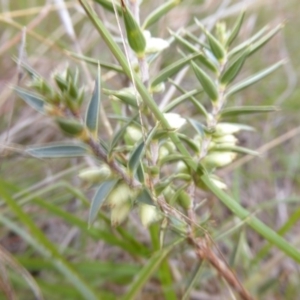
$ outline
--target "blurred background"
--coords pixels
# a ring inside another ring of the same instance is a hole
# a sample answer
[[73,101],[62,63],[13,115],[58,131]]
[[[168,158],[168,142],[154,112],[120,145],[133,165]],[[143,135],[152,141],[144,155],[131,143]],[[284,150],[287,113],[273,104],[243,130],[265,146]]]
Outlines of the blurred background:
[[[76,176],[86,163],[82,159],[37,160],[23,153],[26,146],[64,140],[51,119],[40,115],[20,100],[12,90],[13,85],[25,86],[26,82],[14,60],[20,56],[32,67],[48,79],[54,70],[63,70],[67,65],[80,70],[82,83],[91,91],[96,72],[95,66],[81,62],[71,57],[68,51],[79,53],[101,60],[114,62],[106,47],[76,1],[64,1],[67,15],[63,15],[60,1],[24,0],[17,1],[1,0],[0,7],[0,183],[23,208],[26,213],[59,250],[62,256],[69,260],[86,281],[104,293],[103,299],[112,299],[123,292],[141,266],[141,260],[115,245],[109,243],[98,232],[94,237],[84,230],[88,209],[82,205],[74,189],[78,189],[89,199],[92,193]],[[229,192],[239,201],[272,228],[278,230],[285,224],[292,223],[284,236],[293,244],[300,246],[299,225],[297,221],[300,216],[299,210],[300,156],[299,146],[300,140],[300,58],[299,54],[300,2],[296,0],[235,1],[225,0],[211,1],[185,0],[152,28],[152,36],[169,37],[168,29],[176,31],[183,27],[194,28],[193,18],[197,17],[209,28],[222,19],[230,26],[242,9],[246,8],[246,17],[237,41],[245,40],[266,25],[272,28],[284,21],[285,27],[269,43],[249,59],[245,65],[241,76],[246,77],[282,59],[288,60],[284,66],[260,82],[237,94],[230,104],[245,105],[277,105],[281,110],[272,114],[237,117],[231,121],[244,123],[255,127],[257,132],[239,135],[240,144],[261,152],[259,157],[239,157],[236,162],[218,172],[229,186]],[[211,231],[224,255],[234,269],[238,271],[246,285],[255,291],[260,299],[300,299],[299,266],[283,256],[277,249],[271,248],[266,256],[259,257],[255,266],[251,266],[252,260],[265,244],[259,236],[239,223],[217,200],[212,198],[210,215]],[[7,251],[35,277],[46,299],[82,299],[65,276],[60,274],[25,236],[25,232],[13,228],[22,228],[22,221],[0,200],[0,279],[0,299],[6,299],[5,293],[1,297],[1,285],[11,286],[15,299],[34,299],[19,267],[4,267]],[[222,299],[220,286],[212,281],[209,273],[203,273],[191,294],[191,299]],[[170,259],[179,282],[193,267],[193,258],[188,250],[180,249],[181,257],[175,255]],[[147,286],[140,299],[164,299],[153,280]],[[114,16],[95,4],[96,10],[116,36]],[[116,89],[122,86],[122,81],[110,71],[103,74],[108,87]],[[141,242],[147,245],[148,233],[135,225],[132,217],[132,224],[126,224],[135,234]],[[144,0],[141,6],[142,19],[162,2]],[[188,72],[181,83],[184,88],[192,90],[196,82],[192,72]],[[49,203],[71,214],[66,216],[32,200],[37,198],[44,203]],[[119,234],[102,220],[98,225],[103,234]],[[166,52],[155,66],[158,70],[170,61],[173,56]],[[71,215],[82,221],[79,226],[70,220]],[[179,109],[181,114],[194,114],[183,107]],[[109,114],[110,104],[104,100],[104,106]],[[233,226],[239,227],[239,231],[229,232]],[[176,46],[171,50],[178,58]],[[239,255],[232,257],[234,251],[239,251]]]

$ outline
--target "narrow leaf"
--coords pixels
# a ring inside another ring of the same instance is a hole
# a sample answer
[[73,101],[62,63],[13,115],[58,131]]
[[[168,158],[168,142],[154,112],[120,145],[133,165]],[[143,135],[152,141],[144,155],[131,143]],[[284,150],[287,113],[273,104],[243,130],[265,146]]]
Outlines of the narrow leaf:
[[154,202],[153,201],[149,191],[145,188],[138,196],[136,199],[137,204],[138,203],[142,203],[150,205],[155,206]]
[[118,13],[121,14],[122,12],[121,7],[117,1],[113,0],[95,0],[93,1],[97,3],[100,5],[104,8],[113,13],[114,13],[114,7],[112,3],[112,1],[116,2],[115,3],[115,6]]
[[246,114],[266,113],[270,112],[274,112],[279,110],[278,107],[274,106],[238,106],[234,107],[228,107],[222,110],[221,115],[221,117],[228,117],[241,115]]
[[89,226],[91,226],[95,219],[102,205],[106,199],[117,183],[119,179],[113,179],[104,182],[100,185],[94,196],[92,200],[91,205],[89,212],[89,217],[88,222]]
[[250,50],[249,56],[250,55],[254,53],[262,47],[278,33],[284,26],[284,24],[279,24],[272,30],[267,34],[259,40],[251,45]]
[[190,118],[186,120],[188,120],[188,121],[196,131],[199,135],[203,137],[204,135],[205,130],[205,126],[197,121],[193,119]]
[[209,69],[214,72],[217,72],[217,69],[214,63],[210,61],[207,57],[205,57],[201,51],[196,47],[180,36],[175,33],[171,31],[170,32],[180,44],[182,44],[189,52],[196,53],[200,53],[200,54],[197,60],[200,62]]
[[112,64],[95,59],[79,54],[70,51],[66,51],[67,54],[81,61],[83,61],[96,66],[100,65],[101,68],[104,68],[110,70],[115,71],[119,73],[124,73],[123,69],[118,65]]
[[130,156],[128,163],[128,167],[130,171],[134,174],[137,168],[141,162],[142,156],[144,152],[145,148],[144,145],[145,147],[144,141],[141,141],[133,151]]
[[80,157],[85,155],[88,154],[88,149],[83,145],[79,145],[64,143],[60,143],[62,144],[51,144],[48,146],[43,146],[28,148],[27,153],[33,156],[40,158],[54,158],[75,157]]
[[45,113],[44,110],[44,105],[45,103],[43,99],[39,96],[32,94],[27,91],[23,89],[18,87],[14,87],[14,89],[19,96],[21,98],[29,105],[36,110],[41,113]]
[[226,47],[229,47],[235,39],[237,36],[239,32],[243,22],[245,14],[245,11],[243,11],[239,16],[236,21],[230,33],[230,34],[227,39],[226,43]]
[[220,61],[222,61],[225,56],[225,50],[221,43],[209,32],[205,29],[203,25],[196,19],[195,18],[196,23],[204,32],[206,36],[210,46],[210,48],[214,56]]
[[178,5],[181,1],[182,0],[170,0],[160,6],[149,14],[145,20],[143,24],[142,28],[145,29],[149,27],[155,23],[162,17],[166,15],[171,9]]
[[227,96],[233,95],[234,93],[238,92],[247,87],[259,81],[265,77],[273,72],[285,63],[285,60],[283,60],[276,63],[272,66],[246,79],[240,83],[238,83],[231,88],[226,95]]
[[199,57],[200,55],[200,53],[196,53],[189,56],[183,58],[169,65],[158,73],[154,78],[151,83],[151,86],[154,87],[162,82],[166,81],[169,78],[175,74],[181,69],[189,62]]
[[98,130],[99,117],[99,113],[101,102],[101,74],[100,65],[98,65],[98,72],[94,90],[93,94],[87,109],[86,116],[86,124],[94,136],[95,137],[97,136]]
[[220,80],[222,84],[226,85],[232,82],[236,77],[240,71],[246,59],[249,54],[250,49],[246,49],[246,51],[239,56],[225,71],[221,76]]
[[204,90],[210,98],[213,101],[217,101],[218,97],[218,91],[216,86],[210,77],[200,68],[193,62],[191,63],[195,74],[197,78],[201,84]]

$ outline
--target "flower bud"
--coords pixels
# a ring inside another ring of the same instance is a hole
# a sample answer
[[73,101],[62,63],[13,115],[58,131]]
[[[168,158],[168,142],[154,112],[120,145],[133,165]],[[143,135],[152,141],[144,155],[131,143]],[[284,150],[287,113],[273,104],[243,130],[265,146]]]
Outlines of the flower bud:
[[145,31],[143,32],[145,39],[146,37],[146,46],[145,53],[149,54],[159,52],[169,47],[169,43],[167,41],[160,38],[157,38],[151,37],[151,33],[149,31]]
[[91,168],[85,169],[80,172],[78,176],[83,180],[87,182],[92,184],[97,183],[99,183],[104,180],[109,178],[112,174],[110,169],[107,165],[103,165],[98,168]]
[[177,200],[179,204],[182,208],[187,210],[187,209],[191,208],[191,206],[192,202],[189,195],[183,190],[179,193],[179,194],[177,198]]
[[142,136],[142,132],[138,127],[131,125],[126,128],[125,139],[127,144],[132,145],[133,145],[137,142],[142,139],[143,135]]
[[124,183],[120,183],[115,187],[109,195],[107,199],[107,203],[112,207],[120,205],[123,203],[127,202],[133,195],[133,191],[130,189],[128,185]]
[[84,130],[84,125],[77,121],[78,120],[67,119],[60,117],[59,117],[55,119],[61,129],[66,133],[73,136],[78,136],[82,134]]
[[222,167],[229,164],[230,163],[234,160],[237,154],[232,152],[211,152],[202,160],[204,161],[202,161],[205,166],[210,169],[218,167]]
[[111,208],[111,220],[112,226],[117,226],[123,222],[125,220],[129,213],[131,209],[131,203],[130,201],[126,201],[126,202],[119,204]]
[[254,128],[246,125],[241,124],[229,123],[218,123],[216,126],[214,135],[218,136],[223,135],[230,135],[238,132],[242,130],[254,131]]
[[159,219],[160,215],[158,210],[157,210],[156,206],[154,206],[146,204],[140,204],[139,207],[139,213],[141,221],[143,225],[143,226],[147,227]]

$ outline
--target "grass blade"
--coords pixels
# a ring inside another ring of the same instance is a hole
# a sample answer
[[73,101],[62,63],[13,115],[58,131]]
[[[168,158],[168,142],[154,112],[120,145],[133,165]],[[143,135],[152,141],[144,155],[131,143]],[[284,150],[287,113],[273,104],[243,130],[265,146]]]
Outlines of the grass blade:
[[[22,209],[6,192],[3,187],[0,186],[0,193],[7,205],[15,214],[22,223],[27,227],[30,232],[30,239],[26,239],[29,243],[33,241],[32,245],[40,252],[47,257],[51,257],[51,260],[56,267],[73,285],[82,295],[84,299],[95,300],[99,299],[96,292],[89,286],[73,268],[71,264],[60,254],[54,245],[34,223],[31,219]],[[21,236],[24,238],[28,237],[28,234]],[[23,230],[19,229],[19,233],[24,232]],[[2,221],[4,219],[1,217]]]

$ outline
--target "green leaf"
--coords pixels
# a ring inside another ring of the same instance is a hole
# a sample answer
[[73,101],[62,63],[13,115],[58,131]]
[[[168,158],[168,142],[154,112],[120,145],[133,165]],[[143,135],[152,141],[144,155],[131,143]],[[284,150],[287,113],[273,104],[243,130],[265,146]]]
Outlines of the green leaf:
[[[192,91],[189,92],[185,90],[182,87],[172,80],[170,78],[170,83],[176,87],[181,93],[183,93],[182,97],[184,98],[185,96],[186,95],[198,110],[201,114],[203,114],[207,119],[208,115],[208,114],[204,106],[194,97],[188,94],[194,92]],[[178,97],[177,99],[174,99],[169,105],[168,104],[164,110],[164,112],[166,112],[170,111],[173,107],[173,102],[175,106],[176,104],[181,101]],[[201,91],[202,93],[202,90]]]
[[251,45],[250,50],[249,56],[250,55],[251,55],[261,48],[262,47],[278,33],[284,26],[284,24],[279,24],[272,30],[267,34],[259,40]]
[[136,97],[135,92],[131,89],[124,89],[117,91],[105,89],[103,89],[104,94],[109,95],[111,95],[117,98],[123,102],[127,105],[131,106],[135,108],[138,108],[138,102],[137,104],[138,99]]
[[221,117],[228,117],[241,115],[246,114],[266,113],[270,112],[274,112],[279,110],[278,107],[274,106],[238,106],[234,107],[228,107],[222,110],[221,115]]
[[59,143],[55,144],[51,144],[47,146],[32,147],[27,150],[27,153],[38,158],[55,158],[74,157],[80,157],[85,155],[88,154],[88,149],[82,144],[78,145],[66,143]]
[[227,39],[226,44],[225,46],[228,47],[230,46],[237,36],[239,32],[243,22],[245,14],[245,11],[243,11],[239,16],[236,21]]
[[179,139],[187,144],[194,152],[198,152],[199,151],[199,147],[197,143],[195,143],[191,137],[185,135],[180,133],[178,133],[178,135]]
[[82,61],[89,63],[96,66],[100,65],[101,68],[104,68],[110,70],[115,71],[119,73],[124,73],[123,69],[119,66],[114,64],[112,64],[95,59],[79,54],[70,51],[66,51],[67,54]]
[[121,127],[115,134],[111,142],[110,147],[108,153],[109,151],[109,156],[110,156],[113,150],[118,143],[122,138],[125,133],[127,128],[138,116],[138,114],[136,114],[130,119],[122,126]]
[[250,49],[247,49],[226,69],[222,75],[221,74],[220,80],[223,85],[226,85],[232,82],[236,77],[240,71],[245,61],[249,54]]
[[196,23],[204,32],[206,36],[210,46],[210,48],[214,56],[220,61],[221,61],[224,59],[225,55],[225,50],[221,43],[209,32],[208,32],[200,22],[199,20],[195,19]]
[[122,12],[121,7],[117,1],[113,0],[95,0],[93,1],[97,3],[100,5],[104,8],[113,13],[114,13],[114,7],[112,3],[112,1],[116,2],[115,3],[115,6],[118,13],[121,14]]
[[104,182],[100,185],[93,198],[89,212],[89,217],[88,222],[89,226],[91,226],[97,216],[98,213],[102,205],[119,180],[117,179],[113,179]]
[[145,146],[144,141],[141,141],[137,146],[132,152],[130,155],[128,163],[128,167],[132,174],[134,174],[138,167],[141,162],[143,154],[144,154]]
[[190,118],[186,120],[188,120],[188,121],[200,136],[203,137],[205,132],[205,126],[197,121],[193,119]]
[[98,132],[99,114],[101,103],[101,74],[100,65],[98,65],[98,72],[93,94],[88,106],[86,114],[86,119],[85,121],[87,126],[90,130],[95,138],[96,137],[97,137]]
[[235,55],[241,51],[242,51],[246,48],[248,48],[252,44],[258,40],[269,28],[269,26],[265,26],[259,31],[247,40],[233,48],[228,54],[228,56],[229,58]]
[[155,205],[149,191],[145,188],[146,189],[143,189],[141,193],[137,196],[136,201],[138,203],[142,203],[150,205],[155,206]]
[[170,31],[171,33],[179,43],[183,45],[189,52],[195,53],[199,53],[198,59],[196,59],[209,69],[214,72],[217,72],[217,68],[214,63],[204,56],[202,52],[196,47],[180,36],[175,33],[171,31]]
[[151,83],[151,86],[154,87],[162,82],[166,81],[169,78],[175,74],[181,69],[188,63],[192,60],[193,60],[199,57],[200,55],[200,53],[197,53],[190,55],[179,60],[169,65],[158,73],[153,79]]
[[68,119],[60,117],[55,118],[55,119],[59,126],[61,130],[68,134],[72,136],[80,135],[84,130],[84,125],[77,120],[73,119]]
[[213,102],[217,101],[218,99],[218,91],[216,86],[210,77],[199,67],[193,62],[191,63],[195,74],[197,78],[201,84],[204,90]]
[[276,63],[270,67],[265,69],[262,71],[254,75],[235,85],[230,89],[229,90],[226,95],[227,97],[234,94],[234,93],[238,92],[247,87],[259,81],[273,72],[285,63],[285,60],[283,60]]
[[164,3],[161,5],[156,9],[149,14],[146,18],[142,26],[143,29],[145,29],[149,27],[155,23],[162,17],[163,17],[173,8],[178,5],[181,1],[182,0],[171,0]]
[[43,99],[39,96],[33,94],[23,89],[18,87],[14,87],[14,89],[19,96],[21,98],[29,105],[33,108],[39,112],[44,114],[44,105],[45,103]]

